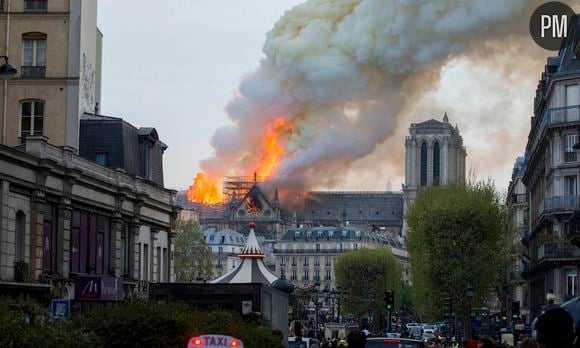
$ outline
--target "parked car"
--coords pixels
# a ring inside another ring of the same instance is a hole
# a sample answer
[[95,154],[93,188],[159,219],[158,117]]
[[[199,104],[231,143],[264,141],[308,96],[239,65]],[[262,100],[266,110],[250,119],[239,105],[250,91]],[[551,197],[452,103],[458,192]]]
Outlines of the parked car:
[[374,338],[368,338],[366,343],[365,348],[424,348],[424,344],[423,341],[419,340],[400,338],[376,337]]

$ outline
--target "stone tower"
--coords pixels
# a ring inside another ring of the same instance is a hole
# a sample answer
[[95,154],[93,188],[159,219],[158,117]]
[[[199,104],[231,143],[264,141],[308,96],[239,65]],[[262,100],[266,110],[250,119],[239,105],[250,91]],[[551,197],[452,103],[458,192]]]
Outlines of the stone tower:
[[[465,181],[465,168],[466,150],[457,126],[453,127],[449,122],[449,118],[445,112],[442,121],[432,119],[419,123],[412,123],[409,130],[410,134],[406,138],[405,144],[406,154],[405,184],[403,188],[405,197],[404,202],[404,211],[405,217],[417,193],[423,187],[445,185],[452,183]],[[403,235],[406,235],[407,226],[405,221],[403,227]]]

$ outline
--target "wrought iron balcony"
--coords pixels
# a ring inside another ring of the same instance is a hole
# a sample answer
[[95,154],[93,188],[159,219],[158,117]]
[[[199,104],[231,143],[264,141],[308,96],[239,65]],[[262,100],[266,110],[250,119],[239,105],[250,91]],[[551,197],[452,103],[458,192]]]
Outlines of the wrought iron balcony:
[[550,197],[546,198],[541,201],[538,210],[539,217],[544,214],[557,213],[566,213],[573,212],[580,209],[580,196],[576,195],[571,196],[558,196]]
[[559,260],[576,259],[580,258],[580,249],[566,241],[557,241],[555,242],[546,242],[538,247],[537,258],[537,262],[552,260]]
[[553,108],[546,110],[544,114],[542,115],[531,142],[532,142],[533,146],[535,147],[539,141],[540,141],[545,130],[548,126],[561,124],[565,123],[576,122],[580,122],[580,105],[573,106],[569,106],[565,107]]
[[277,254],[321,254],[338,253],[342,253],[346,251],[350,251],[350,249],[346,249],[345,248],[341,249],[322,249],[318,250],[314,249],[274,249],[274,253]]
[[24,0],[24,10],[27,11],[47,11],[47,8],[48,0]]
[[21,75],[19,75],[23,78],[44,78],[45,76],[46,71],[46,67],[44,66],[21,66]]
[[576,162],[577,160],[577,153],[574,151],[566,151],[565,154],[565,162]]

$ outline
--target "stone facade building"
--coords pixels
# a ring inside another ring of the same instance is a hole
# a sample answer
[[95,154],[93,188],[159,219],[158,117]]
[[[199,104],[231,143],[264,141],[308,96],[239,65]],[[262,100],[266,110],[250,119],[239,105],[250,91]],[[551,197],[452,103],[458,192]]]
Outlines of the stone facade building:
[[239,254],[241,253],[245,243],[245,239],[243,235],[233,230],[228,229],[220,230],[213,228],[209,228],[203,232],[203,239],[211,250],[213,267],[213,275],[212,279],[220,277],[231,270],[235,269],[240,262]]
[[88,280],[99,282],[106,289],[106,282],[113,281],[119,294],[114,299],[123,299],[122,288],[128,296],[146,294],[149,282],[173,282],[172,249],[175,219],[178,213],[174,203],[175,192],[154,186],[140,178],[128,175],[122,171],[109,169],[77,156],[73,148],[52,146],[44,136],[30,136],[25,144],[16,148],[0,145],[0,182],[2,190],[0,197],[0,220],[2,228],[0,236],[0,293],[29,293],[42,292],[56,298],[113,300],[102,293],[90,295],[79,292],[78,283]]
[[[529,269],[528,259],[522,256],[527,253],[522,253],[522,240],[528,236],[528,222],[527,193],[526,188],[522,181],[525,157],[518,157],[515,162],[506,198],[506,232],[512,243],[511,247],[510,262],[507,272],[507,280],[510,288],[506,304],[505,308],[511,311],[511,305],[507,302],[514,301],[520,303],[520,314],[523,316],[529,316],[528,305],[528,288],[527,283],[521,275]],[[511,314],[507,316],[511,319]]]
[[[165,147],[152,128],[136,128],[121,120],[84,114],[98,112],[101,86],[101,50],[102,36],[96,25],[97,1],[65,0],[0,0],[0,28],[7,29],[6,35],[0,35],[0,47],[19,71],[15,77],[1,83],[0,120],[0,294],[37,295],[42,298],[72,298],[83,306],[97,301],[117,301],[126,296],[147,296],[149,282],[169,282],[174,280],[172,255],[175,221],[179,211],[175,204],[175,192],[163,188],[162,154]],[[105,118],[122,127],[125,137],[106,138],[110,129],[102,128]],[[87,137],[79,156],[79,135],[82,129]],[[141,148],[148,148],[148,156],[142,156]],[[113,162],[122,155],[122,161]]]
[[408,274],[408,255],[400,240],[384,234],[373,233],[350,226],[345,226],[341,228],[331,227],[294,228],[288,230],[281,240],[277,242],[274,252],[276,256],[276,272],[281,278],[285,278],[303,287],[311,286],[316,283],[321,283],[321,288],[330,290],[336,288],[336,280],[334,274],[334,266],[336,259],[344,253],[365,248],[389,248],[395,256],[403,265],[405,278]]
[[574,146],[578,141],[580,126],[580,53],[577,44],[580,34],[578,21],[574,21],[569,30],[568,35],[556,57],[549,57],[537,86],[530,132],[526,147],[523,180],[528,192],[529,226],[529,233],[524,240],[530,262],[529,271],[525,273],[530,293],[529,303],[531,317],[535,317],[546,303],[546,294],[552,290],[555,295],[555,302],[560,303],[578,295],[578,266],[580,259],[580,250],[569,242],[568,238],[577,233],[578,229],[575,216],[580,208],[578,185],[580,170],[580,163]]
[[28,135],[43,135],[48,137],[51,143],[58,146],[65,145],[78,149],[80,116],[85,112],[94,112],[99,106],[101,94],[101,59],[102,35],[96,25],[97,19],[97,1],[67,0],[0,0],[0,27],[2,31],[0,38],[0,49],[3,55],[9,56],[10,62],[17,67],[18,73],[13,79],[0,82],[0,114],[1,144],[14,145],[22,143]]

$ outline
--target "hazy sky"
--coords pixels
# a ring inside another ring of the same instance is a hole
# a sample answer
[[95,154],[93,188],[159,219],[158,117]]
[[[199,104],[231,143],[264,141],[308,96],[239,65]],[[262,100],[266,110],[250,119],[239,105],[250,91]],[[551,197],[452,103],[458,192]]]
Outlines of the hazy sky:
[[[267,33],[284,12],[302,0],[172,0],[163,2],[139,0],[99,0],[98,26],[104,34],[101,114],[121,117],[138,127],[156,127],[161,138],[169,147],[164,156],[165,184],[170,188],[185,189],[199,170],[198,162],[212,154],[210,139],[217,128],[230,123],[223,108],[233,96],[241,80],[256,68],[263,57],[262,48]],[[514,63],[508,46],[495,58],[482,63],[476,57],[463,57],[449,61],[443,68],[439,82],[425,91],[406,113],[406,124],[400,125],[392,138],[381,145],[371,155],[357,161],[361,164],[345,172],[342,186],[332,188],[376,190],[384,189],[388,179],[397,190],[403,180],[404,138],[409,123],[441,117],[446,110],[452,123],[458,123],[468,152],[467,170],[473,169],[478,177],[492,176],[500,187],[506,187],[516,155],[523,153],[528,131],[535,87],[546,58],[550,53],[533,47],[533,42],[529,38],[530,52],[519,56],[522,61]]]

